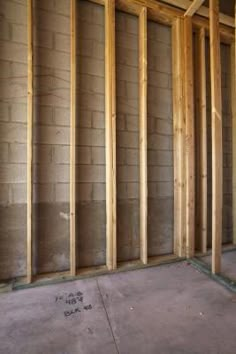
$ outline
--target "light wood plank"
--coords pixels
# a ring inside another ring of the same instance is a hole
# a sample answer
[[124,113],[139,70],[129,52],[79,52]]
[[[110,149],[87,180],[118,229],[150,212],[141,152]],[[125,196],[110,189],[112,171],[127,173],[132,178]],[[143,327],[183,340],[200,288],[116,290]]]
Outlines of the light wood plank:
[[32,140],[33,118],[33,5],[32,0],[27,0],[27,24],[28,46],[28,84],[27,107],[27,282],[30,283],[32,282],[32,166],[33,162],[32,151]]
[[192,17],[200,8],[204,2],[206,0],[193,0],[189,7],[185,13],[184,16],[188,16]]
[[210,5],[210,48],[211,70],[211,90],[212,112],[212,272],[215,274],[220,273],[221,269],[222,236],[222,186],[223,182],[222,169],[222,107],[221,84],[220,45],[219,22],[219,0],[210,0],[209,7]]
[[147,205],[148,207],[147,199],[148,195],[147,186],[147,9],[143,7],[139,17],[139,107],[140,123],[139,136],[140,144],[139,142],[140,154],[140,246],[141,260],[143,264],[147,264],[148,253],[147,248]]
[[231,100],[232,122],[232,170],[233,192],[232,190],[233,196],[232,194],[233,200],[233,243],[236,244],[236,100],[235,102],[236,94],[236,47],[234,42],[231,46]]
[[207,252],[207,123],[206,100],[206,61],[205,38],[205,30],[201,28],[197,37],[198,45],[198,51],[197,53],[199,66],[198,67],[198,81],[199,83],[197,95],[198,95],[199,115],[198,119],[199,121],[199,173],[200,178],[199,199],[199,205],[200,211],[199,226],[200,248],[202,253]]
[[185,216],[185,167],[184,150],[185,138],[184,134],[185,130],[184,115],[184,102],[183,91],[184,75],[182,62],[184,61],[183,33],[183,18],[179,18],[175,20],[172,29],[172,54],[173,76],[173,111],[174,133],[173,140],[174,138],[174,253],[180,257],[185,257],[186,239]]
[[71,0],[71,100],[70,137],[70,272],[72,277],[76,275],[77,260],[76,262],[76,223],[75,219],[76,213],[76,87],[77,83],[76,74],[77,73],[76,66],[76,0]]
[[184,92],[185,98],[185,122],[186,126],[185,135],[186,169],[186,254],[187,258],[192,258],[194,254],[195,228],[195,152],[194,145],[195,147],[194,137],[194,111],[193,88],[193,45],[192,40],[193,36],[192,29],[192,21],[191,17],[184,17],[184,54],[185,58],[184,63],[183,61],[184,66],[183,70],[185,74],[185,88]]
[[105,52],[106,56],[105,65],[105,104],[106,116],[105,120],[106,132],[106,215],[107,219],[106,240],[106,247],[107,251],[106,256],[106,263],[109,270],[115,269],[117,266],[117,255],[116,232],[116,92],[115,69],[115,0],[106,0],[105,7],[105,29],[106,37]]

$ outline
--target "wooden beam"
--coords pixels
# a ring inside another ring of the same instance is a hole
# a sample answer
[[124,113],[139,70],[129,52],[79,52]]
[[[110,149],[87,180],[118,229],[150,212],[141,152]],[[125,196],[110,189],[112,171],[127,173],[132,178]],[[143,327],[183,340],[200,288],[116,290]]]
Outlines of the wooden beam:
[[184,94],[185,98],[185,132],[186,170],[186,255],[189,259],[194,256],[195,224],[195,157],[194,140],[195,136],[194,131],[194,109],[193,86],[193,40],[192,21],[191,17],[188,16],[184,18],[184,57],[185,57],[183,70],[185,74],[184,86],[185,88]]
[[[190,0],[162,0],[164,3],[175,6],[182,9],[187,10],[192,5],[192,1]],[[219,21],[220,23],[233,28],[235,27],[235,24],[234,17],[226,15],[222,13],[220,13],[219,16]],[[209,8],[205,6],[201,6],[196,13],[197,13],[197,15],[207,18],[209,18]],[[150,0],[147,0],[148,4]]]
[[212,112],[212,272],[215,274],[220,273],[221,269],[222,234],[222,187],[223,183],[222,168],[222,109],[221,82],[221,72],[220,49],[219,17],[219,0],[210,0],[209,4],[210,12],[210,51],[211,73],[211,90]]
[[30,283],[32,282],[32,182],[32,166],[33,162],[32,151],[32,140],[33,118],[33,7],[32,0],[27,0],[27,25],[28,47],[28,84],[27,107],[27,282]]
[[147,197],[148,193],[147,188],[147,9],[143,7],[140,14],[139,19],[139,104],[140,126],[139,133],[140,161],[140,248],[141,260],[143,264],[147,264],[148,255],[147,246]]
[[105,32],[106,36],[105,43],[105,100],[105,115],[106,137],[106,216],[107,220],[106,239],[106,247],[107,251],[106,256],[106,263],[109,270],[115,269],[117,266],[117,255],[116,232],[116,91],[115,68],[115,0],[106,0],[105,5]]
[[76,68],[76,12],[76,0],[71,0],[71,102],[70,135],[70,272],[72,277],[76,275],[77,262],[76,261],[76,223],[75,219],[76,207],[76,95],[77,97],[76,90],[77,81],[76,76],[77,71]]
[[193,0],[191,4],[185,13],[184,16],[188,16],[192,17],[199,9],[201,7],[205,0]]
[[184,154],[185,138],[184,133],[185,133],[184,110],[184,100],[183,89],[184,79],[183,64],[184,58],[183,54],[184,50],[183,41],[183,18],[179,18],[174,21],[172,29],[172,54],[173,76],[173,104],[174,140],[174,253],[181,258],[185,256],[186,239],[185,216],[185,163]]
[[201,28],[196,34],[196,68],[195,72],[196,92],[196,110],[197,114],[196,119],[197,127],[197,140],[196,144],[198,148],[198,174],[197,207],[197,214],[198,226],[196,231],[196,235],[198,238],[198,249],[203,253],[207,253],[207,124],[206,101],[206,66],[205,33],[205,29]]

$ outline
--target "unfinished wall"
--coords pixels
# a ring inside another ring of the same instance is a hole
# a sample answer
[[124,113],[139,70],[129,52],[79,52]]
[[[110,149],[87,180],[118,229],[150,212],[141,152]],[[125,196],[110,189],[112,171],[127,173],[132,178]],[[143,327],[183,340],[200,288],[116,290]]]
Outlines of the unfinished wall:
[[104,7],[81,0],[78,3],[78,16],[77,20],[78,32],[78,50],[77,54],[78,70],[78,101],[77,132],[76,136],[77,142],[77,160],[76,179],[77,183],[76,200],[76,205],[77,251],[78,266],[89,266],[106,264],[106,218],[105,151],[105,83],[104,79],[105,63],[105,38],[104,15]]
[[148,21],[148,122],[148,252],[149,256],[168,254],[173,252],[174,195],[173,188],[174,184],[173,169],[173,125],[172,102],[172,61],[171,38],[171,28],[163,25]]
[[139,128],[138,81],[139,77],[138,64],[139,53],[138,52],[138,17],[116,11],[116,74],[117,84],[116,88],[117,92],[117,187],[117,239],[118,261],[131,260],[139,258],[139,245],[140,241],[139,234],[139,134],[138,132]]
[[[225,44],[221,44],[221,60],[222,70],[221,74],[222,82],[222,121],[223,131],[222,129],[223,137],[223,207],[222,240],[222,244],[232,243],[232,227],[233,229],[232,220],[232,126],[231,103],[231,81],[230,72],[231,68],[230,57],[230,46]],[[211,98],[210,75],[210,64],[209,41],[208,39],[206,42],[206,72],[207,76],[206,80],[207,94],[207,149],[208,167],[207,165],[208,173],[208,206],[207,210],[208,214],[208,247],[211,247],[212,229],[212,160],[211,153],[212,155],[211,140]]]

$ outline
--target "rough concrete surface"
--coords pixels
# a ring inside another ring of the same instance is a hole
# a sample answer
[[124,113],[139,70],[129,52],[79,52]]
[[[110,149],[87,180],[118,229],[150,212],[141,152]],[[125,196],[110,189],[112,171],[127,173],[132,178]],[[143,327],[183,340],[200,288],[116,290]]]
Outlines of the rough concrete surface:
[[185,262],[129,272],[103,276],[96,278],[25,290],[0,296],[0,354],[37,354],[41,353],[60,354],[111,354],[115,353],[128,354],[186,353],[229,354],[235,353],[236,309],[235,296]]
[[[235,267],[236,261],[235,263],[236,257],[236,252],[235,250],[233,251],[226,252],[222,254],[222,274],[227,277],[228,277],[233,280],[236,281],[236,265]],[[203,257],[201,257],[201,260],[204,261],[207,265],[211,265],[212,259],[211,255]]]

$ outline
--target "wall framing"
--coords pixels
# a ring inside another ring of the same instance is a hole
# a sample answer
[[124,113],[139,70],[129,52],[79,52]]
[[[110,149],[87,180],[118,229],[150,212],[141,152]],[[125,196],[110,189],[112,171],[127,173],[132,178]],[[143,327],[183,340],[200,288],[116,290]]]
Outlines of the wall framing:
[[[33,100],[33,28],[32,0],[27,0],[28,8],[28,98],[27,123],[27,275],[21,282],[28,283],[42,279],[51,279],[57,277],[74,277],[86,274],[93,274],[121,269],[126,269],[142,265],[158,264],[163,261],[186,257],[190,258],[194,256],[194,214],[195,197],[194,186],[195,175],[194,168],[194,132],[192,60],[192,26],[196,27],[199,49],[199,55],[198,60],[202,77],[199,87],[199,104],[202,136],[201,141],[201,200],[203,204],[203,209],[200,217],[201,243],[201,250],[204,254],[207,250],[206,239],[207,222],[206,217],[206,193],[207,189],[206,180],[206,114],[205,89],[204,55],[205,36],[209,31],[212,39],[211,52],[212,64],[211,81],[214,88],[212,97],[213,107],[212,113],[213,131],[213,159],[214,163],[213,202],[214,209],[213,214],[213,262],[212,273],[220,273],[221,243],[220,231],[222,223],[220,212],[222,203],[220,190],[222,182],[222,161],[217,157],[222,151],[222,139],[220,135],[221,126],[220,119],[221,103],[219,85],[221,79],[217,76],[220,66],[218,47],[221,38],[231,45],[232,72],[235,73],[235,44],[231,42],[236,38],[232,28],[219,24],[217,4],[217,0],[211,0],[210,17],[210,26],[207,20],[197,16],[183,18],[184,11],[150,0],[88,0],[98,4],[103,5],[105,10],[106,46],[105,78],[106,106],[106,203],[107,222],[106,237],[107,242],[106,255],[106,265],[83,270],[76,267],[75,192],[76,186],[76,142],[75,138],[76,116],[76,0],[71,0],[71,118],[70,141],[70,271],[66,272],[33,276],[32,229],[32,156]],[[148,196],[147,183],[147,18],[172,27],[173,49],[173,95],[174,139],[174,255],[167,257],[157,257],[148,260],[147,247],[147,200]],[[117,264],[116,233],[116,112],[115,73],[115,9],[137,15],[139,19],[139,51],[140,55],[139,70],[139,88],[140,160],[140,261]],[[232,102],[233,122],[233,132],[235,132],[235,105]],[[232,97],[235,96],[235,80],[232,78]],[[236,216],[234,207],[234,243],[236,243],[235,222]],[[233,194],[233,200],[235,205],[236,195],[234,183]],[[236,178],[235,163],[233,167],[234,181]],[[188,65],[185,73],[183,62]],[[235,156],[235,139],[233,139],[234,145],[233,152]]]

